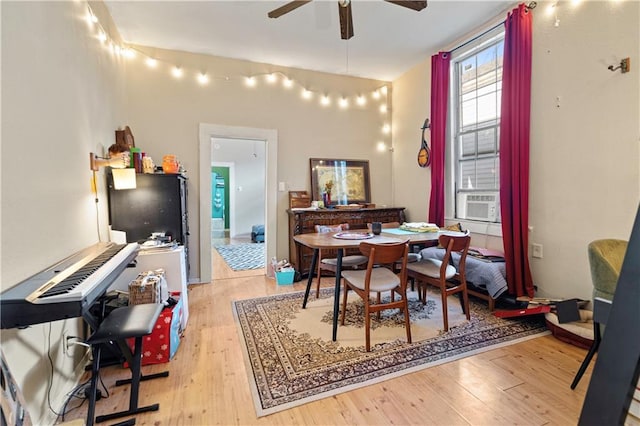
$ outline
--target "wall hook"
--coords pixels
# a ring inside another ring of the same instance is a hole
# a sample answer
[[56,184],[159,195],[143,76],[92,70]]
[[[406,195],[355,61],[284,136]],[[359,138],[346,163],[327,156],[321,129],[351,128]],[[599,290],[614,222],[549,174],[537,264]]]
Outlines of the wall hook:
[[615,71],[619,69],[621,70],[621,73],[625,73],[630,71],[630,58],[628,57],[621,60],[619,65],[615,68],[612,64],[607,68],[612,71]]

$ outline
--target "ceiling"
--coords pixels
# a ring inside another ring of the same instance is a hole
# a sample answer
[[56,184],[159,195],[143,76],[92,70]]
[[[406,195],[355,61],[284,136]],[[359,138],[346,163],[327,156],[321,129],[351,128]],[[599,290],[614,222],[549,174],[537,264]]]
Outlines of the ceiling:
[[438,50],[450,46],[470,31],[503,14],[515,2],[511,1],[483,1],[429,0],[427,8],[419,12],[378,0],[352,0],[354,37],[346,41],[340,38],[337,0],[316,0],[276,19],[266,17],[269,11],[285,4],[289,0],[235,1],[140,1],[106,0],[106,4],[120,33],[127,43],[267,63],[282,66],[391,81]]

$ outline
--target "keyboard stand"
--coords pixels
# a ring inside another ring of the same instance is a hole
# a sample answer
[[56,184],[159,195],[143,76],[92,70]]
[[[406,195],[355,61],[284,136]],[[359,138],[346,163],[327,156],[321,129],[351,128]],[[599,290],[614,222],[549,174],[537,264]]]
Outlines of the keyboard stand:
[[[159,404],[154,404],[142,407],[138,407],[139,386],[141,381],[162,377],[167,377],[170,373],[164,372],[146,376],[141,374],[143,336],[150,335],[163,308],[161,304],[143,304],[117,308],[108,315],[87,341],[91,346],[93,355],[92,372],[89,399],[89,406],[87,414],[87,426],[92,426],[94,422],[97,385],[100,361],[101,344],[116,341],[127,361],[132,374],[131,379],[117,381],[116,385],[131,383],[129,409],[124,411],[95,417],[95,422],[99,423],[104,421],[145,412],[159,410]],[[126,342],[126,338],[135,338],[135,344],[133,354]]]

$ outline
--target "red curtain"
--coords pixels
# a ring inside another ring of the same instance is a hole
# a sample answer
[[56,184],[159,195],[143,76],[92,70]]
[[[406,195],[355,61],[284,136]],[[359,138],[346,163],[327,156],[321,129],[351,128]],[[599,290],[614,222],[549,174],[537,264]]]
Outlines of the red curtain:
[[509,293],[519,296],[534,296],[533,282],[528,259],[528,213],[530,118],[532,35],[532,13],[522,4],[508,14],[505,25],[500,136],[500,192],[502,229],[506,266],[506,270]]
[[449,52],[440,52],[432,57],[431,100],[431,122],[430,126],[431,142],[431,186],[428,221],[439,226],[444,226],[445,206],[444,190],[445,144],[448,103],[449,76],[450,56]]

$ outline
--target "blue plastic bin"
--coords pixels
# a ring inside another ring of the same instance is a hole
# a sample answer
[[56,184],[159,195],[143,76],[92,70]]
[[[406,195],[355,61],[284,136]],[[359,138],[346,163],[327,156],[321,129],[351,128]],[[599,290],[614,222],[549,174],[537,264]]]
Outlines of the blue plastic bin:
[[293,283],[294,278],[295,270],[290,270],[276,271],[276,280],[278,285],[292,285]]

